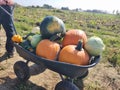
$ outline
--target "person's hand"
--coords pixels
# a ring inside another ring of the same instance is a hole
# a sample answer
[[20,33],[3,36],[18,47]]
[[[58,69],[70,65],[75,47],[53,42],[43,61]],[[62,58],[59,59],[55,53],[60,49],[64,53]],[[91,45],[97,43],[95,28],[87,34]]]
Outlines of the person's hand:
[[5,0],[7,6],[8,5],[14,5],[14,1],[12,0]]

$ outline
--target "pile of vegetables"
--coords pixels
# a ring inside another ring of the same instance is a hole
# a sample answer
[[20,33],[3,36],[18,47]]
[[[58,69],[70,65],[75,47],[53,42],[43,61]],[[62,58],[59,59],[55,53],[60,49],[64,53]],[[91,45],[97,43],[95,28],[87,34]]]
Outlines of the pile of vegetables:
[[105,48],[105,46],[101,38],[96,36],[93,36],[89,38],[88,39],[86,34],[83,30],[77,29],[71,29],[67,31],[66,30],[64,23],[62,20],[55,16],[46,16],[41,23],[39,27],[40,29],[40,34],[33,34],[29,35],[23,40],[14,36],[13,35],[12,40],[20,45],[27,50],[28,50],[33,53],[37,55],[38,56],[45,58],[48,60],[54,60],[67,63],[78,65],[88,65],[90,60],[91,56],[96,56],[101,55],[103,51]]

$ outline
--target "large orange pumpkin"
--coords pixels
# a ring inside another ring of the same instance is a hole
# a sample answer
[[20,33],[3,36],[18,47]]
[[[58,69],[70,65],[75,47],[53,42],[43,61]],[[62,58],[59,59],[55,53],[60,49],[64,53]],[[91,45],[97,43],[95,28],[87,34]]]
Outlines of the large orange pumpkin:
[[83,40],[83,47],[87,41],[87,37],[85,32],[82,30],[75,29],[71,29],[67,31],[63,39],[62,44],[63,47],[67,45],[77,45],[79,40]]
[[57,56],[60,50],[60,45],[57,43],[53,41],[50,41],[49,39],[45,39],[41,41],[40,41],[37,46],[36,49],[36,55],[38,55],[38,56],[46,58],[46,59],[55,60],[57,59]]
[[60,50],[59,59],[58,57],[59,61],[63,62],[72,63],[70,64],[84,65],[88,65],[89,64],[89,60],[90,58],[87,52],[82,48],[82,44],[81,41],[79,41],[77,46],[75,45],[68,45],[62,48],[61,52]]

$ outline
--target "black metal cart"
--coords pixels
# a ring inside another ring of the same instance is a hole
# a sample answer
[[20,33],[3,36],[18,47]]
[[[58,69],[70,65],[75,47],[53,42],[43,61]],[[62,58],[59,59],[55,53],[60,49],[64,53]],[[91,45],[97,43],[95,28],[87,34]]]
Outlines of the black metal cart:
[[77,86],[74,83],[74,79],[77,78],[81,78],[81,80],[88,75],[88,68],[94,67],[100,60],[100,56],[92,57],[91,56],[90,64],[88,65],[76,65],[62,62],[56,61],[47,60],[47,59],[40,57],[30,52],[19,45],[20,44],[15,43],[16,50],[20,56],[24,58],[27,61],[25,62],[21,61],[17,61],[14,65],[14,71],[18,79],[22,81],[27,81],[30,77],[30,75],[28,63],[30,61],[36,64],[41,65],[41,68],[49,69],[53,71],[58,73],[61,77],[61,81],[60,82],[56,84],[55,89],[56,90],[79,90]]

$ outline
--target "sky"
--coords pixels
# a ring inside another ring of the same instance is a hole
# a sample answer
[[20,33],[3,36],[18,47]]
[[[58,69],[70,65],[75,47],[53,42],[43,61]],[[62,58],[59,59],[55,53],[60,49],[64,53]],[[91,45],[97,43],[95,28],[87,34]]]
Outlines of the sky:
[[15,2],[21,5],[26,6],[36,5],[43,6],[44,4],[48,4],[54,7],[59,8],[64,7],[68,7],[70,9],[80,8],[84,10],[88,9],[93,10],[91,9],[96,9],[105,11],[112,12],[114,10],[119,10],[120,12],[120,5],[119,0],[14,0]]

